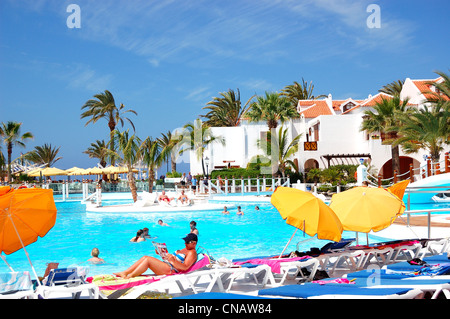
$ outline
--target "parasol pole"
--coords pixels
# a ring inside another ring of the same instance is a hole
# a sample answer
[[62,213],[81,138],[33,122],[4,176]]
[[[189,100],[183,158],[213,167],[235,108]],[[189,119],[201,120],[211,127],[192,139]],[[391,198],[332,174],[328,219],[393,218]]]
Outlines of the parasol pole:
[[30,258],[28,253],[22,240],[14,223],[11,215],[8,212],[8,216],[10,219],[16,233],[22,246],[24,250],[28,260],[31,266],[33,272],[36,278],[36,280],[38,284],[38,286],[41,286],[41,284],[38,277],[33,265]]
[[12,272],[16,272],[14,270],[7,261],[5,257],[1,252],[0,255],[0,256],[5,263]]
[[296,233],[298,229],[297,227],[296,229],[288,242],[279,256],[278,258],[279,260],[287,248],[293,238]]

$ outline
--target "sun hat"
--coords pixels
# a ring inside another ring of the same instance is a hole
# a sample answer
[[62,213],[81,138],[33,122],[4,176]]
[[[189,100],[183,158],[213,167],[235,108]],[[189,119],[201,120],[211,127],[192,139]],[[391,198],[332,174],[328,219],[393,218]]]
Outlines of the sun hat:
[[181,238],[185,240],[185,242],[193,241],[197,242],[198,240],[198,239],[197,235],[193,233],[190,233],[185,236],[187,237]]

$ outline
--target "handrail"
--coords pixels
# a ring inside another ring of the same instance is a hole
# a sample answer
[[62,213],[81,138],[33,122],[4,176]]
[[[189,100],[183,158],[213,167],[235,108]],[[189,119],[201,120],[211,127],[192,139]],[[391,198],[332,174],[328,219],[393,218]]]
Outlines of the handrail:
[[422,213],[426,212],[427,214],[427,224],[428,238],[431,238],[431,213],[440,212],[450,212],[450,208],[445,208],[443,209],[430,209],[410,210],[406,210],[405,209],[404,214],[407,214],[407,226],[410,227],[410,215],[413,214]]

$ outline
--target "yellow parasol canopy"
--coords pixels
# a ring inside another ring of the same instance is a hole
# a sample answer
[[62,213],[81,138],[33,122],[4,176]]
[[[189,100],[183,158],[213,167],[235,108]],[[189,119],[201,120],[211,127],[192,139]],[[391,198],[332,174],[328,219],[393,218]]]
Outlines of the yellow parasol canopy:
[[68,173],[71,173],[75,171],[80,169],[81,168],[74,166],[76,167],[73,167],[69,169],[67,169],[65,170],[68,175],[70,174]]
[[89,171],[88,169],[84,169],[80,168],[80,169],[75,170],[68,174],[69,176],[78,175],[90,175]]
[[401,200],[390,192],[382,188],[360,187],[355,187],[351,189],[340,193],[333,194],[330,207],[336,214],[340,220],[345,230],[361,232],[367,233],[371,231],[377,232],[391,225],[397,217],[401,215],[405,210],[405,206]]
[[[125,166],[116,166],[118,167],[112,166],[110,166],[103,169],[103,173],[106,174],[119,174],[128,173],[128,168]],[[138,172],[138,170],[134,168],[133,167],[132,172]]]
[[86,169],[88,170],[90,174],[95,175],[97,175],[104,174],[103,169],[101,169],[97,167],[92,167],[94,168]]
[[44,168],[28,173],[28,176],[37,177],[38,177],[42,174],[44,176],[50,176],[63,175],[67,175],[67,172],[64,170],[59,169],[54,167],[47,167],[45,168]]
[[324,239],[336,241],[341,240],[343,227],[339,219],[333,211],[320,199],[315,196],[311,193],[292,188],[282,187],[278,187],[271,197],[271,202],[279,212],[282,218],[286,220],[286,223],[304,231],[306,233],[311,236],[316,236],[320,239]]

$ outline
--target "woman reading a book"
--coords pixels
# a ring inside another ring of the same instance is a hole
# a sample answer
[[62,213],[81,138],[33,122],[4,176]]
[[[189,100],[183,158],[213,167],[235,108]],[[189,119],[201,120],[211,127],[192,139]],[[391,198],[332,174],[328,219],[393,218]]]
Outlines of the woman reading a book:
[[176,252],[177,257],[174,255],[156,250],[154,251],[162,257],[162,261],[156,258],[149,256],[144,256],[141,258],[130,267],[127,270],[113,274],[119,277],[129,279],[141,275],[148,269],[152,270],[157,275],[168,275],[188,270],[197,260],[196,245],[198,240],[197,235],[190,233],[184,238],[185,244],[185,248]]

